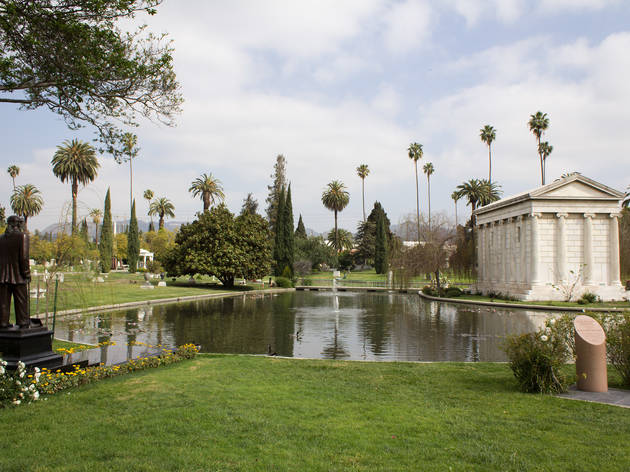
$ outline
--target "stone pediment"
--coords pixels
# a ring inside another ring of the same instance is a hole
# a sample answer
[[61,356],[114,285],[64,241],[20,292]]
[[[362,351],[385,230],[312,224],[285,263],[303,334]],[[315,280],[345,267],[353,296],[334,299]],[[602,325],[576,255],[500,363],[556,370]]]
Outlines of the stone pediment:
[[552,183],[539,188],[529,193],[529,197],[533,199],[595,199],[618,200],[624,198],[624,194],[620,192],[579,174],[576,174],[571,176],[557,180]]

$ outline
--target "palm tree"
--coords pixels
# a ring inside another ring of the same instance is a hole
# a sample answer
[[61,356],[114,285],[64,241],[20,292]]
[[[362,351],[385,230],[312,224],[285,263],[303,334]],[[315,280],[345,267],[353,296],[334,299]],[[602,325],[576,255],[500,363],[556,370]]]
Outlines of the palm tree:
[[[149,204],[149,206],[151,201],[154,197],[154,193],[152,190],[148,189],[144,191],[143,198],[147,200]],[[151,224],[149,229],[152,230],[154,229],[152,217],[152,215],[150,215],[151,217]]]
[[488,181],[492,182],[491,173],[492,168],[491,159],[491,143],[495,140],[496,136],[496,130],[490,125],[485,125],[480,131],[480,137],[482,141],[487,144],[489,153],[489,168]]
[[59,178],[61,182],[70,181],[71,185],[72,199],[72,235],[77,231],[77,206],[78,184],[86,185],[88,183],[94,181],[97,175],[98,163],[95,149],[87,143],[74,139],[71,141],[66,140],[62,145],[58,146],[51,162],[53,166],[53,172],[55,176]]
[[335,224],[334,228],[335,234],[335,242],[334,247],[339,251],[339,243],[337,217],[338,212],[342,211],[349,203],[349,195],[344,184],[341,181],[335,180],[326,185],[327,187],[322,194],[322,204],[328,209],[334,212],[334,220]]
[[499,199],[501,193],[499,184],[483,179],[472,179],[457,186],[457,190],[458,198],[465,198],[471,207],[471,226],[474,241],[474,228],[475,224],[474,217],[474,212],[479,204],[481,207]]
[[130,166],[130,207],[131,209],[133,198],[133,185],[132,164],[132,160],[138,155],[139,149],[137,146],[137,135],[128,132],[123,135],[122,139],[123,147],[123,151],[128,157],[123,160],[128,161]]
[[460,197],[459,193],[457,191],[453,191],[452,195],[451,193],[451,198],[453,199],[455,207],[455,223],[456,223],[455,227],[457,228],[458,224],[457,209],[457,203]]
[[10,204],[12,209],[15,214],[24,218],[25,230],[27,230],[27,221],[29,217],[37,215],[42,209],[44,202],[40,192],[33,184],[26,184],[21,186],[17,186],[10,198]]
[[93,208],[95,209],[90,210],[89,215],[92,219],[92,220],[95,225],[95,242],[98,246],[98,227],[101,220],[103,216],[103,214],[101,210],[97,208]]
[[221,182],[218,178],[213,177],[212,173],[208,174],[204,173],[192,182],[191,186],[188,191],[192,193],[194,197],[200,196],[203,201],[203,212],[208,211],[211,205],[217,202],[222,202],[225,198],[225,196]]
[[338,240],[339,248],[335,247],[335,233],[333,229],[328,233],[327,238],[328,242],[339,251],[346,250],[350,250],[354,247],[354,242],[353,237],[351,232],[342,228],[338,229]]
[[423,167],[423,172],[427,175],[428,187],[428,221],[429,233],[431,230],[431,210],[430,187],[430,177],[434,172],[434,167],[432,163],[428,162]]
[[163,229],[164,225],[164,217],[175,217],[174,211],[175,207],[167,198],[163,197],[152,201],[150,205],[149,215],[159,215],[159,229]]
[[418,242],[420,235],[420,218],[419,199],[418,182],[417,161],[423,157],[423,149],[422,145],[414,142],[415,143],[411,143],[408,149],[408,154],[409,158],[413,160],[414,164],[416,184],[417,210],[417,226]]
[[15,190],[16,187],[15,182],[15,178],[19,175],[20,169],[17,165],[12,165],[8,167],[7,171],[13,181],[13,189]]
[[530,119],[528,123],[530,131],[534,134],[537,140],[537,145],[539,153],[541,174],[541,181],[542,185],[545,185],[544,163],[542,155],[540,151],[540,147],[541,139],[545,131],[549,126],[549,118],[546,113],[539,111],[535,113],[537,114],[530,115]]
[[369,174],[370,171],[367,164],[362,164],[356,168],[357,173],[360,178],[361,178],[362,182],[362,191],[363,213],[363,220],[365,223],[366,219],[365,207],[364,188],[364,181],[365,179]]
[[[547,157],[551,154],[553,150],[553,146],[551,145],[546,141],[545,142],[541,142],[539,145],[539,153],[542,159],[543,165],[543,176],[547,175],[546,174],[546,161]],[[544,176],[543,178],[543,183],[544,181]]]

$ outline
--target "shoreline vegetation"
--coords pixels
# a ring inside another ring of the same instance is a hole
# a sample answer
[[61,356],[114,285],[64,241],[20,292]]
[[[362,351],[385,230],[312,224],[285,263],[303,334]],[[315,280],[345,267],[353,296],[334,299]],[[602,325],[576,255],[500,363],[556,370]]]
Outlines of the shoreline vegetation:
[[[10,448],[0,458],[1,470],[85,470],[101,467],[104,459],[111,470],[415,470],[443,470],[447,465],[454,470],[624,470],[630,461],[630,451],[624,442],[630,433],[630,410],[549,396],[519,393],[508,364],[478,363],[376,363],[200,354],[193,360],[88,384],[19,408],[9,408],[1,412],[6,429],[13,431],[15,444],[38,443],[37,451]],[[99,444],[98,448],[79,448],[68,454],[68,444]]]

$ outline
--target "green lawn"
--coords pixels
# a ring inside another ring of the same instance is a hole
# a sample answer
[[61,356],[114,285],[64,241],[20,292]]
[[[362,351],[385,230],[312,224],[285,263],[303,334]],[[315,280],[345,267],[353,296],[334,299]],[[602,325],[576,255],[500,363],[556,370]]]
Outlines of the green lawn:
[[478,295],[462,295],[457,299],[463,299],[477,301],[506,303],[517,304],[529,304],[562,307],[579,307],[587,310],[590,308],[609,308],[613,307],[624,308],[630,308],[630,302],[626,301],[602,302],[598,303],[580,304],[576,302],[552,301],[525,301],[507,300],[494,297],[494,298]]
[[630,461],[630,410],[517,392],[511,372],[506,364],[414,363],[373,363],[297,360],[244,356],[216,356],[200,356],[192,361],[109,380],[58,394],[35,404],[0,411],[3,429],[12,433],[0,458],[0,471],[47,470],[80,471],[97,470],[172,471],[179,470],[248,471],[307,471],[492,470],[625,471]]
[[[384,283],[388,280],[385,274],[376,274],[375,269],[363,271],[342,272],[342,280],[370,282],[379,282]],[[325,272],[316,272],[303,278],[310,279],[314,285],[321,283],[332,284],[333,273],[329,271]],[[473,280],[469,278],[460,276],[453,274],[448,274],[447,276],[452,283],[458,283],[469,284],[473,282]],[[410,282],[424,284],[429,282],[425,276],[419,276],[411,278]]]

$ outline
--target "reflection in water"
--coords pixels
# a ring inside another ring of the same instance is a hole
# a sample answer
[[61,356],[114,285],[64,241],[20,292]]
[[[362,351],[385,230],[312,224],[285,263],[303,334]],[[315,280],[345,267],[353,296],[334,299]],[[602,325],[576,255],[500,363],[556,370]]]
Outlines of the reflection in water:
[[[337,292],[293,292],[281,294],[257,294],[176,304],[151,306],[130,310],[64,318],[57,321],[57,336],[79,342],[96,343],[111,340],[121,344],[133,342],[172,347],[191,342],[201,345],[203,352],[266,354],[269,346],[281,356],[339,359],[434,361],[502,361],[507,358],[500,348],[504,335],[533,331],[543,324],[548,314],[539,312],[426,302],[415,294]],[[101,362],[106,362],[107,350],[103,349]]]

